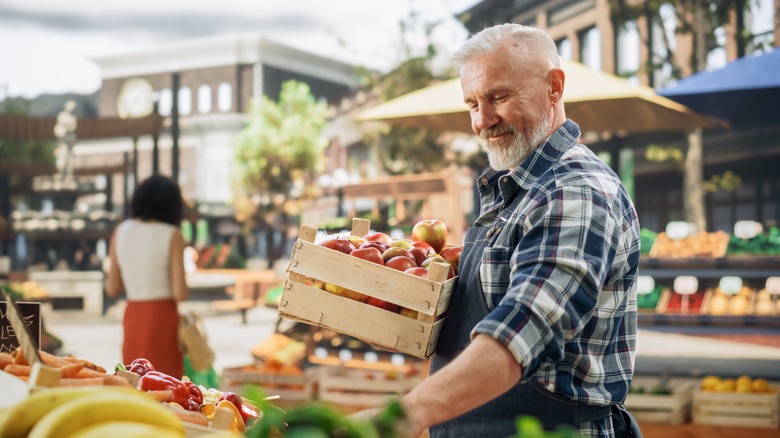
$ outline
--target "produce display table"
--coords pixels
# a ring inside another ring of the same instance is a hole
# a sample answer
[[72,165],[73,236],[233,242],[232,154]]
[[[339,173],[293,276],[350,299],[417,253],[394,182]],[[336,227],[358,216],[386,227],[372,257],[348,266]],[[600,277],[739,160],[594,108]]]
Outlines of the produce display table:
[[278,278],[273,270],[216,269],[200,270],[193,273],[187,274],[187,282],[190,288],[224,288],[227,294],[232,295],[232,299],[226,300],[217,300],[212,302],[213,307],[220,310],[237,311],[241,313],[242,321],[245,325],[247,311],[260,303],[268,289],[279,284],[282,280]]
[[723,438],[742,438],[746,437],[755,438],[767,438],[780,437],[780,429],[745,428],[741,427],[709,426],[689,424],[678,425],[674,425],[651,423],[640,423],[640,428],[645,438],[710,438],[714,437]]

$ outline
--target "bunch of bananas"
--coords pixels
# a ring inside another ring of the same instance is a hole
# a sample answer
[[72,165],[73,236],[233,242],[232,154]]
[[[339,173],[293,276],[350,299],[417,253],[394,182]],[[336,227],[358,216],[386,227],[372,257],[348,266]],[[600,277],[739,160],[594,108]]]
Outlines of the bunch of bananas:
[[181,421],[169,408],[142,392],[132,388],[92,386],[94,387],[70,387],[54,388],[37,391],[21,402],[0,412],[0,436],[10,438],[64,438],[131,437],[184,438],[185,430]]

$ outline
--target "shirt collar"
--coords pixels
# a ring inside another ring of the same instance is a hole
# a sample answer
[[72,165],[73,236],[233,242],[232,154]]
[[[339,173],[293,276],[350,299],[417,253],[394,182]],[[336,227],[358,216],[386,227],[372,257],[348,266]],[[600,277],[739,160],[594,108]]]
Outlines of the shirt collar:
[[499,171],[489,168],[482,173],[477,181],[481,200],[482,208],[494,208],[511,201],[520,190],[528,191],[540,176],[550,168],[566,151],[577,143],[577,139],[580,135],[580,129],[576,123],[567,119],[541,146],[537,148],[519,165],[511,171]]
[[513,170],[509,174],[519,186],[528,191],[542,174],[548,171],[553,164],[558,161],[566,151],[577,143],[577,139],[580,135],[580,128],[572,121],[567,119],[547,140],[544,144],[537,148]]

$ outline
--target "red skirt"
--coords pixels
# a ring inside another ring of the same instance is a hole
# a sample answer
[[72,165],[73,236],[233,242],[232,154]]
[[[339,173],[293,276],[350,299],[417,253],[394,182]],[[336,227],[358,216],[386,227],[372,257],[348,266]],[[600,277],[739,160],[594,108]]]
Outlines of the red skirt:
[[156,370],[180,379],[184,371],[183,358],[178,337],[178,329],[180,320],[176,300],[166,300],[138,301],[128,301],[124,316],[124,339],[122,351],[124,363],[128,364],[137,358],[145,358],[149,360]]

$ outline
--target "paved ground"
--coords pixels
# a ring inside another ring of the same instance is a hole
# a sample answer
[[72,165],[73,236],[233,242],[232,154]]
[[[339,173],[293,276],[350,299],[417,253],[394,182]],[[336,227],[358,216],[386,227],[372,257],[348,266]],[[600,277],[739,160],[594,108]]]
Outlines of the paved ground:
[[[244,365],[253,362],[250,351],[252,347],[272,334],[277,319],[275,310],[259,307],[253,309],[248,313],[247,324],[242,324],[239,313],[216,314],[200,303],[194,303],[193,308],[202,311],[210,344],[216,353],[215,369],[219,371],[224,367]],[[121,313],[121,305],[109,310],[105,318],[97,319],[82,319],[50,317],[46,319],[47,328],[63,340],[64,344],[60,354],[72,354],[92,361],[108,369],[112,369],[116,363],[121,362],[121,342],[122,338]]]
[[[761,345],[715,338],[652,330],[640,330],[638,343],[637,374],[660,374],[671,365],[674,374],[684,376],[709,374],[728,375],[748,374],[780,381],[780,348],[776,345]],[[210,343],[216,354],[215,369],[219,372],[225,367],[245,365],[252,362],[251,348],[272,334],[277,320],[276,310],[260,307],[249,310],[247,324],[242,324],[239,313],[217,314],[210,310],[207,302],[186,303],[203,314]],[[110,308],[105,318],[95,319],[50,317],[45,320],[49,330],[65,341],[62,353],[70,353],[93,361],[109,369],[121,360],[121,323],[122,305]],[[780,340],[780,333],[776,331],[766,335]]]

